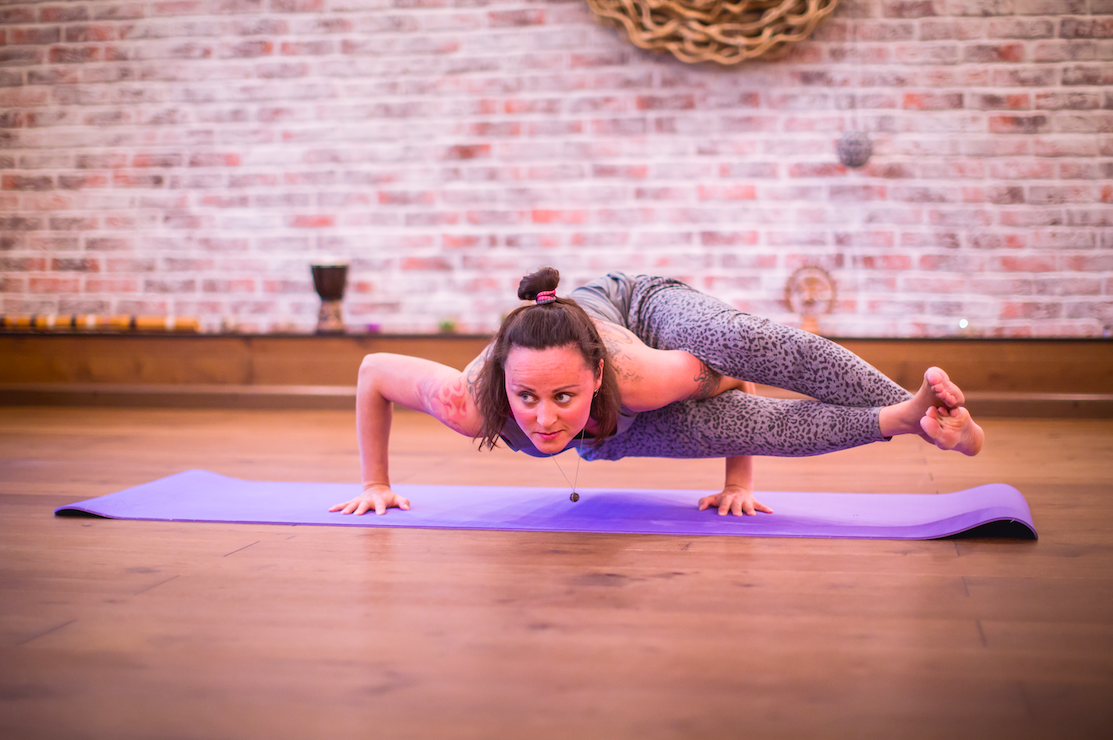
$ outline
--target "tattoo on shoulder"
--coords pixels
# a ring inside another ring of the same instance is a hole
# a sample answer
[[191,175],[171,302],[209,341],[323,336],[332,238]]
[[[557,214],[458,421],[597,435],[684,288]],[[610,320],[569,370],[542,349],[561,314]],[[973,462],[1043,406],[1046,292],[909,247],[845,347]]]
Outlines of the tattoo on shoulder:
[[722,375],[709,367],[706,363],[700,360],[700,370],[693,379],[696,384],[696,388],[689,397],[689,400],[701,400],[712,397],[715,393],[722,379]]
[[605,340],[610,339],[619,343],[628,345],[634,343],[636,337],[633,333],[626,329],[610,322],[600,321],[596,325],[600,334]]
[[476,386],[480,374],[490,354],[491,348],[489,344],[478,357],[471,361],[464,371],[464,376],[467,392],[474,402],[476,398]]
[[634,365],[629,349],[635,344],[636,336],[628,330],[608,322],[599,322],[597,326],[602,340],[607,349],[613,367],[620,382],[635,382],[641,380],[641,376],[633,369]]

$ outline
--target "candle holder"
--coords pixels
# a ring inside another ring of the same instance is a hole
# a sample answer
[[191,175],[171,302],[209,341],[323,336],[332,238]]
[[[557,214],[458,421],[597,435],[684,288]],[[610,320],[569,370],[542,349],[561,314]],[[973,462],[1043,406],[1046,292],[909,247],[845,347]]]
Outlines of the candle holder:
[[349,262],[342,260],[321,260],[310,263],[315,289],[321,299],[321,304],[318,315],[316,334],[342,334],[345,330],[342,311],[342,303],[346,287]]

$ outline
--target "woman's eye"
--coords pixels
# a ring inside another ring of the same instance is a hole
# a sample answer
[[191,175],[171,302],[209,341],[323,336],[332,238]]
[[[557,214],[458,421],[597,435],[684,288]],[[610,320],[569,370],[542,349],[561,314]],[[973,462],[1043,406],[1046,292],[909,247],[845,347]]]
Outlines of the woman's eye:
[[571,394],[565,393],[557,394],[556,399],[558,403],[566,403],[570,401],[572,397]]
[[518,396],[521,401],[525,403],[529,403],[533,398],[531,394],[525,393],[519,393]]

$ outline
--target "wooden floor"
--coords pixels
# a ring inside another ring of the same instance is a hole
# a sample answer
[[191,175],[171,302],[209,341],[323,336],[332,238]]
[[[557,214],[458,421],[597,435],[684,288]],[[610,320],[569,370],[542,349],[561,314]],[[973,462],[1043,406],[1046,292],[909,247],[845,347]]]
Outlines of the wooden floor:
[[[937,493],[1000,480],[1020,487],[1032,507],[1040,541],[968,539],[916,542],[439,531],[159,523],[52,517],[52,508],[194,467],[246,478],[354,482],[359,477],[352,414],[339,411],[264,411],[0,408],[0,738],[740,738],[1105,738],[1113,721],[1113,421],[987,421],[987,450],[974,460],[942,453],[910,437],[816,459],[758,461],[758,485],[765,489]],[[483,452],[418,415],[398,414],[392,456],[395,482],[560,485],[553,461]],[[583,464],[580,485],[711,489],[719,482],[719,462],[631,461]]]

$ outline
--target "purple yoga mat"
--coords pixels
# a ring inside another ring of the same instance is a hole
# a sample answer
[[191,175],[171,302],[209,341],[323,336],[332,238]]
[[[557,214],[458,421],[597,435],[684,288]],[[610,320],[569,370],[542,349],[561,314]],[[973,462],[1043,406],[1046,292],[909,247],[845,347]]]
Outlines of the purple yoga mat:
[[411,499],[411,511],[390,509],[386,515],[353,516],[327,512],[330,506],[359,495],[359,484],[246,481],[203,470],[191,470],[112,494],[55,509],[55,514],[82,512],[110,518],[174,521],[575,532],[891,539],[931,539],[952,535],[992,522],[1019,522],[1036,536],[1028,504],[1020,492],[1007,484],[992,484],[950,494],[894,494],[759,492],[758,498],[776,512],[750,517],[718,516],[714,510],[698,511],[695,502],[708,492],[689,490],[628,489],[580,489],[580,501],[572,503],[567,488],[418,485],[395,484],[394,491]]

